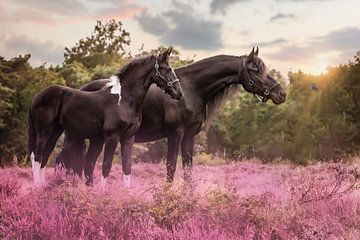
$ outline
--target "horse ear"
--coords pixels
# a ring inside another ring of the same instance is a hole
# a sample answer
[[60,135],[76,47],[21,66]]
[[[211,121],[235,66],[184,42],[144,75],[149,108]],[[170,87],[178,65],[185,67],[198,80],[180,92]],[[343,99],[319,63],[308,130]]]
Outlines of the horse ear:
[[173,47],[171,46],[161,54],[161,57],[162,61],[166,62],[167,64],[169,61],[169,57],[173,49]]
[[247,57],[247,61],[249,62],[253,61],[255,54],[255,47],[253,47],[251,52]]
[[167,50],[166,50],[170,56],[170,54],[171,54],[173,50],[173,46],[169,46]]
[[259,52],[259,47],[258,46],[256,47],[255,56],[258,56]]

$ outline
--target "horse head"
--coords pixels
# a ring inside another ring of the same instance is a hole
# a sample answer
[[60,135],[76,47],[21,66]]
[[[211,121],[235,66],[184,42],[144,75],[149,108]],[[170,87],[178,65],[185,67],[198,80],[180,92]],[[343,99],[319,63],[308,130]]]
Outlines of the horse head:
[[247,56],[243,58],[240,67],[239,76],[239,80],[242,84],[245,90],[249,92],[254,94],[259,100],[265,103],[270,98],[274,104],[280,104],[284,102],[286,98],[286,94],[284,90],[281,86],[279,82],[275,80],[273,76],[272,76],[264,63],[261,58],[258,57],[259,50],[257,46],[256,51],[253,46],[251,53]]
[[173,49],[174,48],[170,47],[169,48],[160,54],[156,57],[155,62],[153,80],[157,85],[159,87],[165,92],[167,93],[174,99],[180,100],[183,96],[183,92],[179,80],[176,75],[172,67],[170,66],[169,61],[170,55]]

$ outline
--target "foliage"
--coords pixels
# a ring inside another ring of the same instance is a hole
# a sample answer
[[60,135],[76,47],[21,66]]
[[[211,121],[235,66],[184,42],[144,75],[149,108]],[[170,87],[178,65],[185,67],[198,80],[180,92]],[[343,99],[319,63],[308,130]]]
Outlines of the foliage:
[[[51,172],[47,172],[48,184],[44,189],[33,189],[31,169],[13,167],[0,170],[0,239],[7,239],[175,239],[317,239],[359,239],[360,231],[358,194],[359,178],[358,165],[332,164],[327,163],[304,167],[283,164],[273,165],[266,165],[247,162],[239,162],[230,164],[215,166],[198,166],[194,168],[193,182],[187,184],[177,180],[173,185],[165,184],[165,166],[157,164],[134,164],[132,189],[121,189],[122,169],[115,165],[110,177],[107,193],[101,194],[96,186],[92,189],[85,186],[82,180]],[[100,182],[101,167],[97,166],[95,175]],[[307,187],[311,183],[311,190]]]
[[124,46],[130,45],[130,34],[122,27],[122,23],[119,21],[111,20],[105,23],[98,21],[91,36],[84,39],[79,40],[74,47],[69,48],[65,48],[64,56],[66,65],[75,61],[83,64],[86,68],[90,69],[95,67],[98,65],[108,65],[121,61],[125,52]]

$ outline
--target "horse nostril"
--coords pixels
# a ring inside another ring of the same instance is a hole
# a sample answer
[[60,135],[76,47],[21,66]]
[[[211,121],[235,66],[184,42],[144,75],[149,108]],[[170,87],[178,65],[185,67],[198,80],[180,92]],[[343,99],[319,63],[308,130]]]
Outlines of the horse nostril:
[[280,95],[283,99],[284,97],[285,99],[286,95],[285,91],[280,91]]

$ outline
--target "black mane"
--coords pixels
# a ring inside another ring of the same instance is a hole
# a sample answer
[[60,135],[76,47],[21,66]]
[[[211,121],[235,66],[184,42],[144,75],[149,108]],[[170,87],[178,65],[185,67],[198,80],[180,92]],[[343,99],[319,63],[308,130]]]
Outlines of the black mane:
[[[206,102],[203,112],[203,121],[206,127],[210,126],[211,121],[216,115],[220,106],[226,101],[231,98],[237,93],[238,93],[240,87],[238,84],[234,84],[226,87],[220,91],[215,94],[210,100]],[[227,59],[230,57],[237,58],[239,61],[239,71],[240,69],[240,62],[242,58],[246,56],[246,55],[239,56],[225,55],[219,55],[215,56],[203,59],[193,64],[187,66],[185,67],[191,71],[196,71],[197,68],[203,68],[202,65],[205,64],[209,64],[209,61],[219,62],[219,58]]]
[[125,65],[119,70],[117,71],[115,75],[120,79],[120,82],[128,73],[130,71],[134,68],[136,68],[140,66],[148,63],[152,61],[155,57],[154,55],[150,55],[148,56],[147,56],[135,59],[131,61]]
[[234,84],[226,87],[221,91],[220,91],[211,99],[206,103],[205,108],[203,112],[203,121],[205,125],[205,127],[209,127],[210,124],[212,120],[216,115],[219,111],[218,111],[220,106],[221,107],[223,103],[231,98],[237,93],[239,92],[239,90],[240,86],[238,84]]

